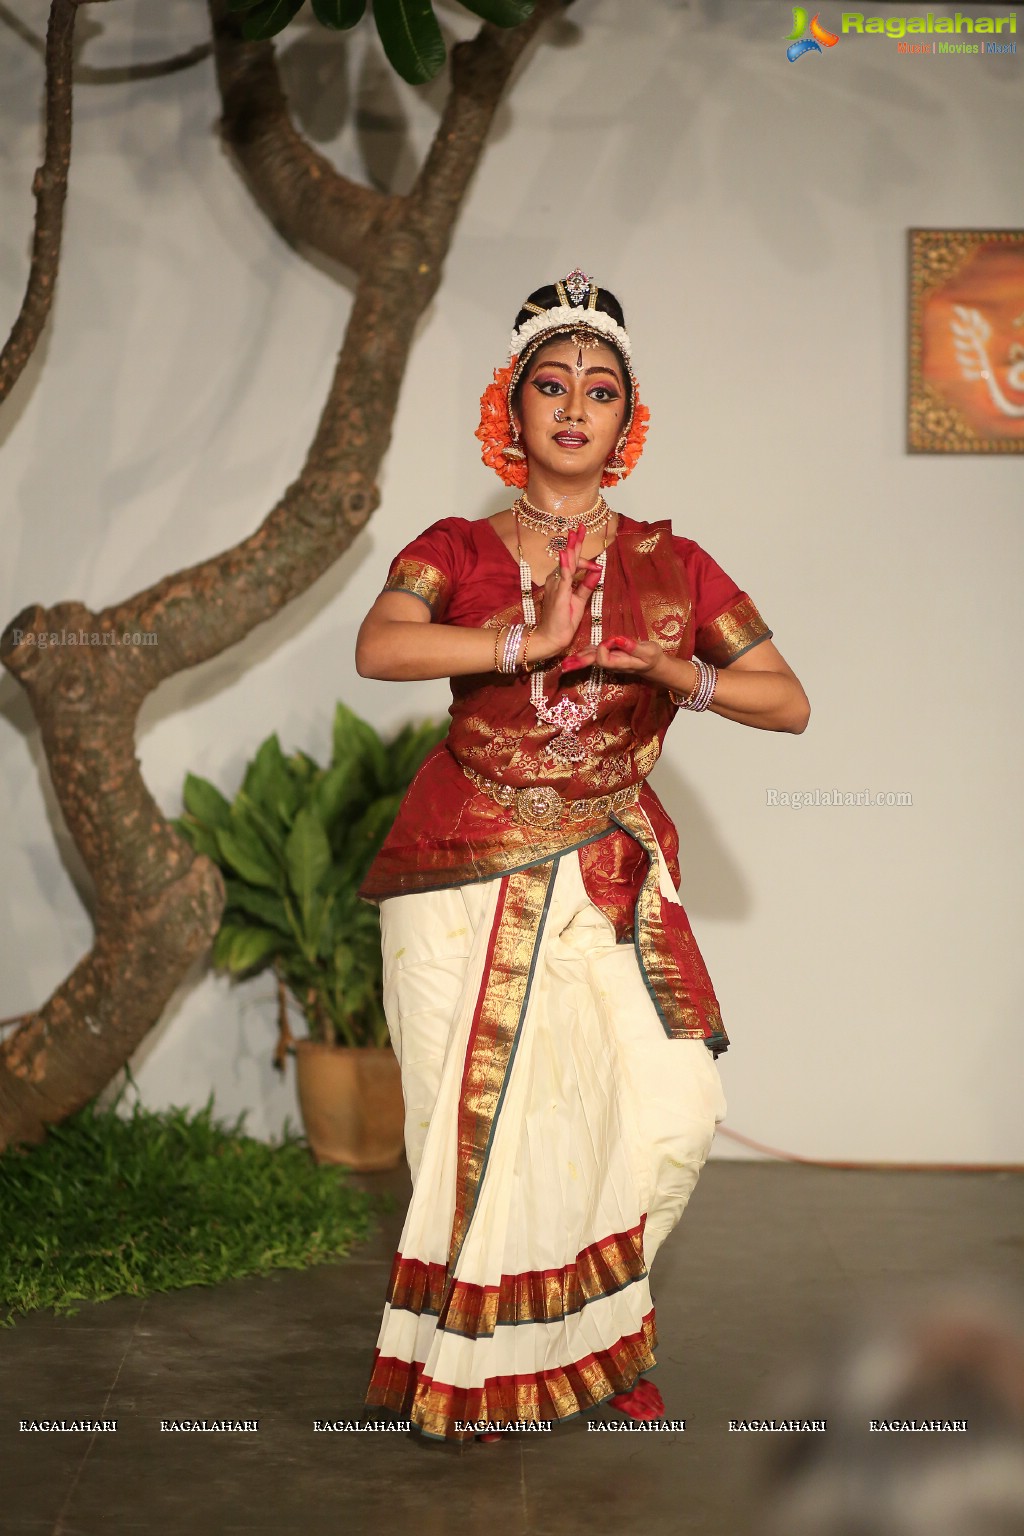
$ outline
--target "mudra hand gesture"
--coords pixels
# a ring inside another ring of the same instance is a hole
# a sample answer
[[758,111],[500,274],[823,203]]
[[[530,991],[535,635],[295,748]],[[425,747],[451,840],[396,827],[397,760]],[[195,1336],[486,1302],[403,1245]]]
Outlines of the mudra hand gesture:
[[580,526],[570,531],[566,548],[560,552],[558,565],[550,572],[544,584],[543,606],[530,654],[540,658],[552,657],[566,650],[571,643],[602,574],[599,561],[583,557],[581,551],[587,532]]
[[[600,566],[597,560],[584,558],[581,553],[587,534],[581,526],[570,531],[566,549],[560,552],[559,563],[548,576],[544,588],[543,615],[536,631],[534,655],[547,657],[559,654],[570,645],[600,579]],[[561,673],[598,665],[604,669],[650,675],[666,655],[656,642],[636,640],[619,634],[596,647],[590,645],[561,662]]]
[[623,635],[615,635],[596,647],[590,646],[564,660],[561,665],[561,673],[596,665],[608,670],[645,675],[652,681],[656,680],[655,673],[665,660],[665,651],[654,641],[639,641]]

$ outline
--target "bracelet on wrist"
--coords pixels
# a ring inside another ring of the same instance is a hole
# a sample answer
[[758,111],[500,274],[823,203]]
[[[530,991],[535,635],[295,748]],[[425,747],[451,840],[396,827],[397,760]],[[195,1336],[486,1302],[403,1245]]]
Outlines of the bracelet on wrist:
[[674,690],[669,690],[672,701],[679,707],[696,712],[705,711],[713,701],[718,679],[718,668],[695,655],[689,659],[696,672],[694,687],[685,695]]
[[520,623],[509,626],[502,655],[502,661],[500,669],[503,674],[512,675],[517,669],[517,660],[523,633],[524,625]]
[[509,626],[501,626],[495,633],[494,662],[494,670],[500,672],[501,670],[501,663],[499,650],[499,646],[502,635]]

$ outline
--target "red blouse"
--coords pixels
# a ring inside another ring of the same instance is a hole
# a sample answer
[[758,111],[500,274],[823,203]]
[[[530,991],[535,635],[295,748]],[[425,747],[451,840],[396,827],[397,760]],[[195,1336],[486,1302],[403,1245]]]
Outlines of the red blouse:
[[[678,885],[678,835],[647,780],[677,709],[666,689],[627,675],[606,674],[597,716],[578,733],[586,760],[570,764],[543,756],[556,728],[539,724],[530,696],[529,677],[488,673],[453,678],[448,739],[429,756],[414,780],[360,893],[369,900],[496,877],[578,847],[584,883],[593,902],[613,920],[619,940],[635,937],[637,902],[656,856],[641,816],[585,803],[641,783],[639,801]],[[644,523],[619,515],[617,535],[607,551],[602,632],[656,641],[670,655],[725,665],[772,634],[748,596],[694,540],[673,535],[670,522]],[[488,520],[451,517],[440,519],[403,549],[392,562],[384,590],[410,592],[427,604],[434,622],[496,629],[523,620],[518,563]],[[728,1045],[712,990],[681,906],[665,902],[662,915],[686,952],[687,986],[704,1000],[688,1026],[668,1029],[675,1035],[703,1034],[721,1050]],[[553,825],[532,824],[469,778],[464,767],[506,793],[547,784],[576,809]],[[577,698],[587,672],[569,672],[563,682],[554,668],[545,676],[548,700],[563,690]],[[589,645],[590,619],[587,611],[569,650],[574,653]]]

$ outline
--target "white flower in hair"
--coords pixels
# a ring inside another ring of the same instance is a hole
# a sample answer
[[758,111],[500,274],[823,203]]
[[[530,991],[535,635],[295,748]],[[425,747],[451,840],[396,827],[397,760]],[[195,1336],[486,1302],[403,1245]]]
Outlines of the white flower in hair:
[[570,325],[574,328],[593,330],[614,339],[627,360],[631,360],[631,343],[627,332],[606,312],[575,306],[570,307],[559,305],[532,317],[511,334],[509,345],[509,359],[519,355],[525,345],[547,330]]

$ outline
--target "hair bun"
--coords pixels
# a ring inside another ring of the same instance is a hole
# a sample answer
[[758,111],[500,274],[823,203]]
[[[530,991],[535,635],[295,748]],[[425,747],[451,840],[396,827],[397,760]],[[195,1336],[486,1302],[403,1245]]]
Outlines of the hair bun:
[[[552,283],[543,286],[530,293],[516,316],[512,329],[517,330],[536,313],[559,306],[562,302],[557,285]],[[606,313],[626,330],[624,313],[621,305],[615,295],[607,288],[599,288],[597,301],[594,307],[600,312]],[[566,280],[562,279],[563,287]]]

